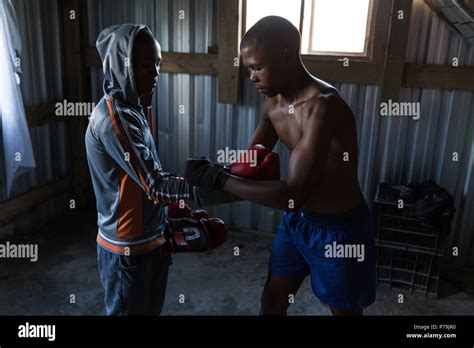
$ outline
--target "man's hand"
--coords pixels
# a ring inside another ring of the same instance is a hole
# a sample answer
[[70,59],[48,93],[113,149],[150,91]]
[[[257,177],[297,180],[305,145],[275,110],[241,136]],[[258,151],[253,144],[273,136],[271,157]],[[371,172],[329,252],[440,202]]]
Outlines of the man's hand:
[[161,171],[157,171],[154,175],[156,184],[151,188],[148,198],[156,204],[167,205],[173,202],[177,202],[181,200],[188,200],[190,197],[190,190],[189,185],[187,185],[183,177],[178,175],[165,172]]
[[192,186],[197,186],[206,191],[218,190],[222,190],[225,183],[229,175],[221,168],[215,165],[205,156],[201,156],[200,158],[188,159],[185,162],[185,170],[184,177],[187,183]]

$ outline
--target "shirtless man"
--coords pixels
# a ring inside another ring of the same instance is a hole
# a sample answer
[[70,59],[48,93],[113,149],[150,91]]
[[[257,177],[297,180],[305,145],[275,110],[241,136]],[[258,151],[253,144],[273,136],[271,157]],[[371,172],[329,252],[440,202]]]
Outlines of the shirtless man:
[[[268,275],[262,296],[260,314],[286,314],[289,304],[289,295],[295,295],[306,276],[310,274],[312,288],[315,294],[321,301],[329,306],[333,315],[361,315],[363,308],[373,303],[375,296],[375,273],[374,232],[371,215],[363,197],[357,178],[357,140],[355,118],[349,107],[333,86],[312,76],[303,65],[300,54],[300,37],[296,28],[288,21],[280,17],[270,16],[259,20],[245,35],[240,46],[243,63],[249,71],[251,80],[260,93],[267,97],[263,115],[253,137],[252,144],[262,144],[272,150],[279,138],[290,151],[287,179],[279,181],[254,181],[231,176],[204,158],[188,160],[186,164],[185,179],[189,184],[199,186],[207,190],[222,189],[243,198],[269,207],[286,210],[273,242]],[[357,256],[355,250],[362,251]]]

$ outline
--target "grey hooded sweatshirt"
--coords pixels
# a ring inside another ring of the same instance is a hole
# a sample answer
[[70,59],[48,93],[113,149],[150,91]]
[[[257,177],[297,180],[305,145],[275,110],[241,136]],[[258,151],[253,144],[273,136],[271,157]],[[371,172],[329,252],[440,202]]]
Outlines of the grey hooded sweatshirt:
[[182,178],[176,179],[163,172],[150,126],[151,118],[151,108],[145,110],[140,104],[133,73],[132,50],[134,41],[139,30],[150,31],[145,25],[124,24],[112,26],[103,30],[98,37],[96,45],[103,63],[104,81],[104,95],[91,114],[85,137],[87,159],[97,202],[98,220],[98,232],[97,241],[100,246],[114,253],[129,255],[147,252],[165,243],[164,234],[167,210],[164,205],[154,204],[154,198],[166,196],[168,200],[188,199],[189,191]]

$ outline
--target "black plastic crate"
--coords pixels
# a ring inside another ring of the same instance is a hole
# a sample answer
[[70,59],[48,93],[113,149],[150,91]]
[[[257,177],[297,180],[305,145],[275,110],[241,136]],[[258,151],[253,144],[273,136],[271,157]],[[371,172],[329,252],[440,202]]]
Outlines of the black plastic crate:
[[[375,199],[376,203],[392,203],[397,202],[400,197],[400,191],[393,188],[389,185],[385,183],[380,183],[377,188],[376,197]],[[407,193],[411,191],[408,189],[403,188]]]
[[438,291],[442,254],[425,253],[412,250],[386,243],[378,243],[377,248],[377,284],[384,286],[390,289],[396,289],[406,292],[423,294],[428,297],[438,298]]
[[[380,184],[377,190],[374,207],[374,214],[376,230],[377,260],[377,283],[390,289],[396,289],[403,292],[420,293],[428,297],[437,298],[441,264],[443,254],[446,231],[441,230],[441,227],[430,223],[427,219],[416,217],[410,215],[411,205],[409,201],[400,196],[400,192],[385,184]],[[404,199],[403,210],[398,207],[398,199]]]
[[374,212],[376,231],[376,243],[382,243],[387,242],[402,247],[409,247],[411,250],[423,252],[431,252],[435,254],[440,254],[444,248],[444,241],[445,231],[441,231],[440,227],[429,223],[426,219],[410,216],[409,212],[411,205],[404,202],[404,208],[400,209],[397,202],[400,197],[393,195],[387,185],[380,184],[377,191],[374,208]]
[[416,248],[420,251],[429,251],[435,253],[443,252],[444,235],[438,226],[428,223],[425,219],[413,217],[408,217],[406,209],[400,209],[396,206],[390,206],[386,204],[376,204],[375,208],[376,228],[377,226],[376,237],[376,242],[388,242]]

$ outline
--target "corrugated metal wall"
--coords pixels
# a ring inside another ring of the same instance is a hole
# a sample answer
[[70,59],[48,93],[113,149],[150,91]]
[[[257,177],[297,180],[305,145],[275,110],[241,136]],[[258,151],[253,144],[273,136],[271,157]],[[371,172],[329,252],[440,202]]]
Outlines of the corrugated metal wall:
[[[474,265],[474,174],[472,170],[474,165],[474,92],[424,89],[412,89],[404,88],[401,95],[403,101],[421,101],[421,119],[416,122],[392,126],[392,137],[398,136],[401,144],[390,144],[389,153],[398,155],[393,164],[383,164],[387,169],[384,173],[385,177],[400,181],[402,177],[405,181],[432,179],[447,189],[455,198],[456,213],[449,239],[449,244],[459,246],[459,257],[452,259],[455,263]],[[432,64],[452,64],[455,57],[460,65],[474,65],[474,46],[453,31],[444,23],[421,1],[415,1],[410,27],[409,43],[406,58],[408,62]],[[453,152],[459,153],[459,162],[453,161]]]
[[[13,0],[19,23],[19,27],[22,40],[22,48],[21,65],[23,73],[21,84],[22,97],[25,105],[36,105],[54,102],[61,99],[63,94],[61,56],[60,18],[57,0],[30,1],[26,0]],[[55,122],[30,129],[30,134],[35,156],[37,167],[15,179],[10,198],[17,196],[36,187],[56,181],[70,173],[70,149],[67,130],[64,122]],[[44,223],[51,218],[61,214],[66,208],[67,198],[63,195],[38,205],[33,211],[8,225],[0,227],[0,238],[12,235],[17,232],[22,232]],[[0,172],[0,203],[7,200],[5,188],[5,174],[3,168]],[[0,157],[3,161],[3,143],[0,138]]]

